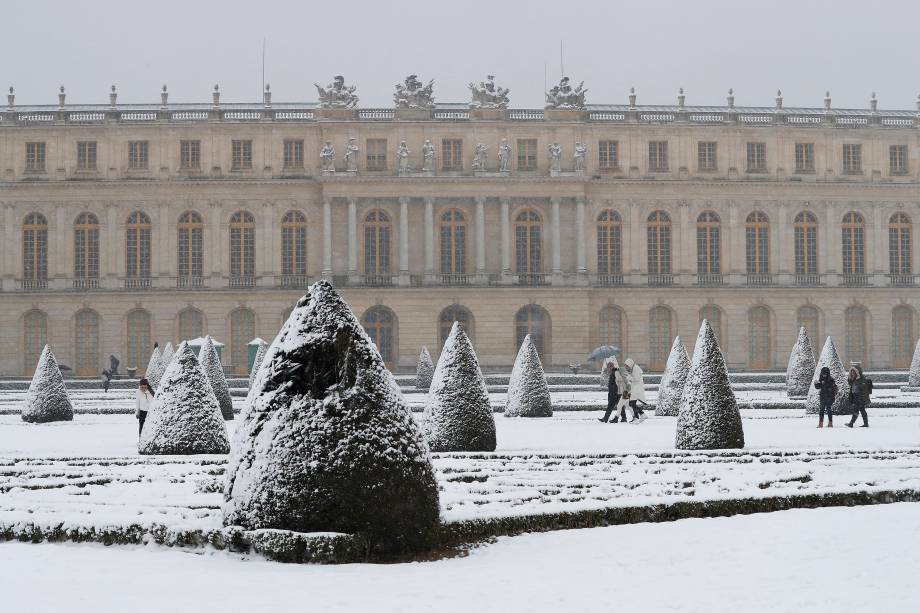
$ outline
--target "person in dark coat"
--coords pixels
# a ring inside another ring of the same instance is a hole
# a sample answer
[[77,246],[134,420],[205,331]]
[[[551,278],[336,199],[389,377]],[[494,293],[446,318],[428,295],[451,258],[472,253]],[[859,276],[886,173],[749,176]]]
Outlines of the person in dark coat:
[[[607,406],[604,417],[598,420],[607,424],[611,414],[616,412],[621,395],[618,379],[618,368],[615,359],[606,361],[604,372],[608,379],[608,389]],[[615,414],[613,424],[619,420]]]
[[832,429],[832,409],[838,390],[837,384],[831,375],[829,367],[822,367],[818,380],[814,383],[814,387],[819,390],[819,421],[818,428],[822,428],[824,424],[824,417],[826,412],[828,421],[827,427]]
[[869,405],[870,401],[870,391],[869,382],[864,376],[861,367],[855,366],[850,369],[848,376],[848,380],[850,387],[850,400],[852,408],[852,416],[850,421],[846,425],[851,428],[853,427],[858,415],[861,414],[863,423],[860,427],[868,427],[868,421],[866,409]]

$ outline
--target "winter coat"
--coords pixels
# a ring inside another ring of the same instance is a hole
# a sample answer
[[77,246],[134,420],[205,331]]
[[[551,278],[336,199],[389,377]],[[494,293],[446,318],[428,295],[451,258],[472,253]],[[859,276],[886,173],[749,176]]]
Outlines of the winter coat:
[[619,376],[619,370],[615,370],[608,374],[608,401],[620,395],[620,389],[618,380]]
[[870,402],[869,384],[867,379],[864,376],[861,369],[857,368],[859,375],[856,379],[849,382],[850,386],[850,401],[855,408],[865,408],[869,406]]
[[631,390],[630,389],[631,400],[637,400],[645,402],[646,400],[643,375],[643,371],[638,364],[634,364],[631,372],[629,375]]
[[617,381],[621,395],[625,397],[627,396],[631,396],[632,392],[632,382],[630,376],[624,376],[619,369],[616,373],[618,378]]
[[135,416],[139,417],[141,412],[148,412],[152,406],[154,397],[151,392],[138,389],[136,392],[136,405]]
[[829,377],[822,381],[820,379],[814,383],[814,387],[819,390],[819,396],[820,404],[824,405],[833,403],[836,397],[837,391],[837,386],[835,380],[831,377]]

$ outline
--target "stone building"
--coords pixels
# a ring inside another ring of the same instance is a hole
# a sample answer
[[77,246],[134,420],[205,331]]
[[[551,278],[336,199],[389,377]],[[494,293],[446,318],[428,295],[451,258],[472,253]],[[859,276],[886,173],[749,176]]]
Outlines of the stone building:
[[632,93],[628,104],[545,109],[472,108],[466,104],[439,104],[426,108],[325,108],[315,104],[273,104],[269,92],[259,104],[208,104],[171,104],[164,87],[160,105],[120,105],[113,90],[109,105],[66,105],[18,107],[12,94],[0,117],[0,376],[30,374],[45,341],[78,375],[95,376],[111,352],[126,366],[144,366],[153,344],[210,334],[225,342],[224,359],[235,372],[246,372],[246,344],[255,337],[271,338],[309,282],[326,276],[339,287],[393,368],[411,368],[422,344],[436,353],[455,319],[463,321],[486,368],[510,367],[523,335],[530,332],[550,369],[581,361],[598,344],[615,344],[651,371],[661,369],[676,333],[692,343],[702,317],[712,322],[732,369],[783,368],[801,325],[819,345],[825,335],[836,336],[843,358],[874,369],[907,367],[918,332],[916,227],[920,197],[920,111],[879,111],[874,96],[867,110],[824,108],[785,108],[780,95],[773,106],[693,106],[641,106]]

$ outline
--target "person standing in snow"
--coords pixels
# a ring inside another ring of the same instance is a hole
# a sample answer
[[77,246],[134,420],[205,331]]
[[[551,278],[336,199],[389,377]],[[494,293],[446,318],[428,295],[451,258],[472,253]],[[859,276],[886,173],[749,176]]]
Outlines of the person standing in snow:
[[630,381],[630,394],[629,405],[633,413],[633,418],[630,423],[640,423],[646,419],[648,419],[640,405],[646,404],[645,399],[646,399],[644,386],[643,371],[639,365],[630,357],[625,362],[627,374]]
[[818,380],[814,383],[814,387],[819,390],[819,421],[818,428],[822,428],[824,423],[824,416],[826,411],[828,423],[827,427],[832,429],[832,408],[838,391],[836,382],[831,375],[829,367],[824,366],[820,371]]
[[620,377],[618,365],[615,358],[611,358],[605,362],[604,372],[608,379],[608,391],[607,406],[605,414],[603,418],[599,418],[599,421],[606,423],[610,417],[611,413],[614,413],[613,423],[617,423],[618,418],[615,413],[621,397],[620,386],[619,382],[621,377]]
[[138,420],[139,425],[138,434],[141,434],[145,420],[153,402],[154,395],[147,379],[144,378],[140,380],[138,389],[136,393],[136,406],[135,415]]
[[866,409],[869,405],[870,401],[871,385],[869,380],[864,377],[862,370],[860,366],[852,366],[848,375],[848,380],[850,387],[850,398],[852,409],[852,416],[850,421],[846,424],[850,429],[854,426],[857,416],[861,414],[863,423],[860,427],[868,427],[868,419]]

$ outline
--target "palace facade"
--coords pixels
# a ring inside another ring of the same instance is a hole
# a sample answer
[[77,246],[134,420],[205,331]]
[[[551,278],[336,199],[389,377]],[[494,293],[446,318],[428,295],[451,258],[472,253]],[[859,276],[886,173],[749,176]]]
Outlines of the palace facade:
[[712,321],[731,369],[783,369],[800,326],[806,327],[819,352],[826,335],[835,337],[842,358],[875,369],[908,367],[918,332],[917,220],[920,210],[920,111],[864,109],[804,108],[734,106],[702,107],[671,105],[590,105],[577,109],[477,109],[465,104],[440,104],[425,108],[325,108],[312,104],[233,104],[173,104],[165,94],[156,105],[72,105],[18,107],[12,95],[0,121],[0,376],[29,375],[45,342],[80,376],[97,376],[109,353],[142,370],[154,344],[210,334],[225,343],[224,361],[235,373],[247,372],[247,343],[255,337],[271,339],[308,283],[326,277],[340,289],[392,367],[412,371],[421,345],[436,355],[454,319],[465,323],[485,368],[509,368],[523,335],[531,332],[549,369],[580,363],[597,344],[614,344],[651,371],[662,369],[675,334],[691,349],[702,317]]

